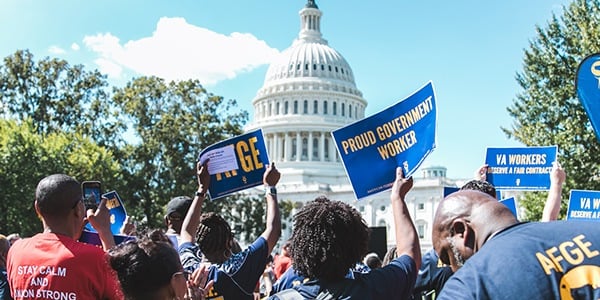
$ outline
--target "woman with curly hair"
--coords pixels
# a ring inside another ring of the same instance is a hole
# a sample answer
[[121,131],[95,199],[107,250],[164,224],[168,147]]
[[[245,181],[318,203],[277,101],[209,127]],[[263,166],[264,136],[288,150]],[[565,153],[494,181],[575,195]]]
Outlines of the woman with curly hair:
[[398,257],[385,266],[367,273],[354,272],[349,275],[349,270],[364,257],[368,250],[369,229],[359,212],[347,204],[339,201],[331,201],[325,197],[319,197],[306,205],[294,217],[294,227],[291,239],[291,250],[293,265],[296,271],[309,280],[289,290],[285,290],[272,296],[270,299],[409,299],[421,260],[418,237],[404,200],[406,194],[412,187],[412,178],[405,179],[401,168],[398,168],[390,197],[394,216],[396,243]]

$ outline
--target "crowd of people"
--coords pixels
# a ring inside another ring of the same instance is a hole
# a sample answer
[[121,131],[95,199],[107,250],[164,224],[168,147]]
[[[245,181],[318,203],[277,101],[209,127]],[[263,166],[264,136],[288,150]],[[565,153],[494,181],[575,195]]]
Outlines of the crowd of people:
[[[566,178],[566,172],[556,162],[550,174],[551,183],[541,222],[519,222],[510,209],[497,201],[495,187],[486,181],[486,165],[476,172],[476,178],[441,200],[435,213],[432,234],[433,248],[422,253],[417,233],[405,200],[413,185],[413,177],[405,178],[402,168],[397,168],[390,193],[395,243],[382,258],[368,250],[370,231],[360,212],[344,202],[318,196],[296,212],[291,239],[282,242],[278,255],[273,255],[281,234],[281,221],[276,188],[281,176],[273,162],[265,168],[263,183],[265,187],[266,225],[261,235],[245,249],[239,246],[226,219],[218,214],[201,210],[211,183],[207,161],[196,165],[198,188],[193,197],[175,196],[166,206],[165,228],[137,230],[136,237],[116,245],[110,227],[109,213],[104,198],[96,210],[86,210],[82,201],[80,182],[62,173],[51,175],[41,180],[36,189],[34,207],[43,224],[43,232],[28,238],[0,235],[0,299],[267,299],[271,300],[324,299],[600,299],[600,233],[593,222],[556,221],[560,210],[562,186]],[[97,230],[103,247],[99,247],[78,241],[86,221]]]

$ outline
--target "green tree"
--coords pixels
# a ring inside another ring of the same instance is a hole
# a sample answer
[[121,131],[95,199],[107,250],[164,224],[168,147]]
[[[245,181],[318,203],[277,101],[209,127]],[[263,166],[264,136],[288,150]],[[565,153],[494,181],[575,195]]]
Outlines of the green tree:
[[[266,202],[263,196],[252,196],[241,194],[236,194],[219,201],[222,201],[219,206],[206,208],[217,212],[227,220],[229,221],[238,240],[247,243],[253,242],[266,228]],[[282,230],[287,228],[285,221],[289,219],[293,208],[293,202],[289,200],[282,200],[278,200],[282,222]]]
[[42,227],[33,207],[36,186],[41,179],[51,174],[60,173],[68,174],[81,181],[102,178],[109,186],[120,181],[119,174],[120,166],[114,159],[111,152],[102,147],[98,146],[90,139],[74,133],[53,133],[45,135],[38,134],[37,129],[30,120],[22,122],[0,119],[0,186],[2,190],[0,194],[0,210],[4,213],[0,214],[0,232],[7,233],[17,232],[23,235],[28,236],[41,231]]
[[[161,227],[164,207],[170,198],[179,195],[191,195],[197,188],[195,173],[195,163],[198,155],[202,149],[214,143],[242,133],[242,125],[247,119],[247,113],[233,111],[237,106],[234,100],[225,101],[223,97],[217,96],[207,92],[197,80],[166,83],[163,79],[155,77],[141,77],[133,80],[124,87],[114,91],[114,101],[120,107],[122,114],[131,123],[132,141],[123,151],[126,181],[131,193],[125,197],[133,199],[132,204],[127,206],[134,214],[143,218],[145,226]],[[220,206],[231,202],[219,200],[215,202],[206,202],[207,210],[220,211]]]
[[[524,69],[515,77],[522,89],[508,109],[509,114],[515,119],[511,128],[502,128],[509,138],[514,138],[528,146],[559,145],[559,161],[567,173],[567,180],[563,189],[563,204],[561,208],[561,217],[566,213],[568,194],[571,189],[583,189],[596,190],[600,189],[600,159],[600,143],[597,141],[589,120],[577,97],[574,80],[578,65],[587,55],[600,51],[600,0],[574,0],[570,5],[563,7],[563,14],[558,18],[555,14],[544,28],[536,27],[537,35],[530,43],[529,48],[524,51]],[[530,220],[539,220],[547,193],[527,193],[521,203],[528,211],[526,218]]]
[[37,133],[44,134],[55,132],[77,132],[85,136],[89,136],[102,146],[118,144],[118,137],[124,126],[119,121],[117,112],[113,109],[110,96],[107,92],[108,83],[105,76],[96,71],[86,71],[82,65],[70,66],[67,61],[55,58],[46,58],[35,61],[32,53],[27,50],[18,50],[12,55],[5,58],[0,68],[0,98],[3,117],[24,120],[31,118],[36,126]]

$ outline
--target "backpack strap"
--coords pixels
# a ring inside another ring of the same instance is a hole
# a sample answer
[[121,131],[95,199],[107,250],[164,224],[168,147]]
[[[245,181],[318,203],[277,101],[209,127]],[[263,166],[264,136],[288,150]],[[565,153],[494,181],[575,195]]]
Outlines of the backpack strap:
[[277,293],[273,296],[276,296],[276,299],[283,300],[304,300],[304,297],[296,290],[292,288],[291,288],[284,290]]

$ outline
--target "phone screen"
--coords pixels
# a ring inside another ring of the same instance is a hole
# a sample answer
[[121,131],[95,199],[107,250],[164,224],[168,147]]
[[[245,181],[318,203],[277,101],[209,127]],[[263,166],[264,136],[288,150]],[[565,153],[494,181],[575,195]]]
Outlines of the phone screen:
[[101,200],[101,187],[100,182],[94,181],[87,181],[82,183],[82,190],[84,203],[86,210],[91,209],[95,210],[100,202]]

